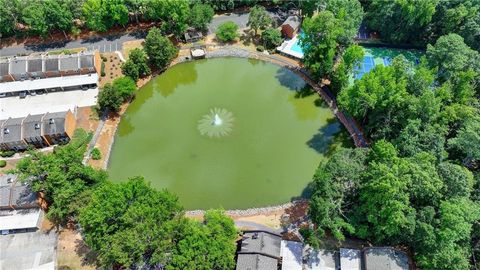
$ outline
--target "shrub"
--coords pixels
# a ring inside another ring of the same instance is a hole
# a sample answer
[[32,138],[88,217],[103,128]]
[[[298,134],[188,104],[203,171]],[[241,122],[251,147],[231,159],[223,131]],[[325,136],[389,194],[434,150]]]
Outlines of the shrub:
[[101,153],[99,149],[95,147],[94,149],[93,147],[91,154],[91,158],[94,160],[100,160],[102,157]]
[[220,41],[225,42],[231,41],[237,38],[238,36],[238,32],[237,34],[238,27],[235,23],[231,21],[227,21],[227,22],[221,24],[218,28],[216,32],[217,37]]
[[9,151],[1,151],[0,154],[1,157],[12,157],[16,152],[12,150],[7,150]]
[[269,28],[264,31],[261,36],[262,41],[264,46],[268,49],[272,49],[278,46],[282,43],[283,39],[280,30],[272,28]]
[[146,54],[144,50],[139,48],[136,48],[129,52],[129,60],[135,64],[137,68],[139,76],[140,77],[144,77],[150,75],[151,73],[150,67],[148,65],[148,59]]
[[118,78],[113,81],[113,88],[118,92],[122,98],[122,101],[125,101],[131,97],[132,97],[135,92],[136,88],[136,85],[134,80],[133,80],[129,77],[120,77],[122,78]]
[[105,70],[105,64],[103,61],[101,64],[101,76],[104,77],[106,75]]
[[258,50],[256,51],[262,52],[266,49],[261,45],[258,45],[256,49]]
[[7,162],[4,160],[0,160],[0,168],[2,168],[6,166]]
[[118,111],[123,101],[123,99],[119,91],[115,90],[111,83],[107,83],[100,92],[98,96],[98,105],[101,110],[106,110],[106,109],[114,111]]

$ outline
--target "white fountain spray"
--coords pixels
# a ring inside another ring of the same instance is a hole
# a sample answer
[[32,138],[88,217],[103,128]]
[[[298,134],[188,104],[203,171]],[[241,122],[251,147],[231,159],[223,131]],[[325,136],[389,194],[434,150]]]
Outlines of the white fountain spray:
[[215,113],[214,118],[212,122],[212,125],[218,126],[222,124],[223,122],[223,121],[218,114],[219,113]]

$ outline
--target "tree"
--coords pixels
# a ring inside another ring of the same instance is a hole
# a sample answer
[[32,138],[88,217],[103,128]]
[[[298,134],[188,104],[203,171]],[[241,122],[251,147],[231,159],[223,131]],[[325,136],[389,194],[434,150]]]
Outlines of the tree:
[[271,49],[275,48],[281,44],[283,40],[280,30],[272,28],[269,28],[262,32],[261,37],[263,44],[264,48]]
[[405,118],[408,113],[406,104],[410,97],[407,91],[407,77],[403,76],[405,72],[403,64],[404,58],[395,58],[392,66],[387,67],[381,66],[377,66],[370,72],[364,75],[360,80],[356,80],[353,86],[347,88],[341,91],[338,97],[338,105],[342,108],[358,119],[363,119],[366,124],[366,132],[373,138],[390,138],[400,130]]
[[269,26],[272,22],[272,20],[270,16],[266,10],[265,7],[261,6],[255,6],[250,9],[250,11],[247,26],[254,30],[255,34],[256,37],[259,28],[260,29],[264,29]]
[[131,60],[129,59],[121,66],[122,72],[124,75],[130,77],[132,80],[137,81],[139,78],[139,73],[137,65]]
[[480,19],[478,15],[480,11],[480,2],[473,0],[466,0],[464,1],[440,1],[438,5],[430,26],[427,30],[427,36],[429,36],[431,41],[435,41],[440,36],[451,33],[455,33],[463,37],[467,45],[477,50],[480,50]]
[[460,158],[465,166],[472,168],[478,168],[480,160],[480,120],[476,119],[468,119],[463,126],[458,132],[457,136],[448,140],[448,144],[452,149],[457,150],[460,154],[459,158]]
[[303,28],[304,34],[300,38],[301,44],[304,54],[303,62],[312,72],[315,78],[319,79],[330,76],[333,73],[334,59],[336,52],[337,43],[336,41],[340,33],[340,29],[338,27],[339,22],[330,11],[323,11],[313,18],[306,18],[303,23]]
[[319,227],[317,231],[321,236],[327,230],[331,232],[336,239],[345,240],[344,232],[348,232],[351,236],[355,230],[346,216],[350,215],[350,210],[348,206],[357,195],[358,190],[363,172],[366,168],[367,151],[364,149],[341,149],[334,153],[326,164],[321,164],[314,175],[313,190],[309,206],[309,215],[314,223]]
[[22,14],[20,6],[20,0],[0,0],[0,14],[3,14],[0,17],[0,33],[3,37],[7,37],[13,35],[16,30],[16,26]]
[[41,36],[45,36],[48,32],[49,28],[47,24],[46,19],[45,11],[43,5],[39,2],[31,2],[24,8],[22,13],[23,21],[28,25],[30,33],[36,34]]
[[148,59],[146,54],[145,51],[139,48],[132,49],[129,53],[128,59],[132,61],[137,67],[139,74],[140,78],[141,76],[142,78],[151,74],[151,71],[148,65]]
[[169,39],[163,36],[158,28],[153,28],[149,30],[149,31],[145,40],[144,49],[147,54],[152,65],[160,69],[167,67],[168,65],[178,53],[178,51]]
[[83,229],[86,243],[94,250],[98,252],[100,262],[104,265],[118,264],[125,267],[130,267],[143,264],[145,259],[148,264],[147,254],[165,253],[171,247],[174,224],[181,218],[182,210],[177,197],[165,191],[158,191],[150,187],[142,177],[135,177],[126,182],[117,184],[107,182],[92,193],[91,199],[87,206],[80,212],[79,221]]
[[353,43],[353,41],[357,34],[359,28],[364,16],[362,6],[358,0],[305,0],[300,2],[303,15],[310,17],[314,15],[315,11],[320,11],[327,10],[333,13],[338,20],[338,24],[341,26],[342,30],[338,37],[338,43],[342,45],[348,45]]
[[49,29],[53,29],[63,31],[64,35],[72,29],[73,25],[73,14],[64,3],[56,0],[44,0],[43,3],[43,7],[47,16],[45,16],[45,19],[49,28]]
[[93,30],[102,32],[106,31],[116,25],[125,26],[128,22],[128,10],[123,1],[124,0],[86,0],[83,5],[83,13],[87,27]]
[[467,169],[465,167],[448,162],[443,162],[438,165],[438,172],[444,183],[445,187],[444,193],[447,199],[461,197],[468,198],[473,190],[474,181],[472,173]]
[[210,5],[206,4],[200,4],[198,3],[193,5],[191,9],[190,22],[190,26],[202,31],[206,31],[209,23],[210,23],[212,19],[214,14],[214,10],[213,9]]
[[117,265],[127,268],[133,268],[145,266],[170,270],[177,269],[232,269],[235,265],[235,254],[237,233],[232,219],[226,216],[222,211],[212,210],[206,212],[203,224],[184,217],[178,198],[165,190],[159,191],[154,189],[141,177],[130,178],[127,182],[115,184],[109,181],[94,191],[87,206],[81,210],[79,220],[84,232],[86,243],[99,254],[99,258],[102,265]]
[[480,54],[467,46],[462,37],[456,34],[449,34],[439,38],[434,45],[428,45],[426,56],[431,67],[438,68],[438,76],[442,82],[457,76],[461,72],[469,70],[472,70],[480,74]]
[[238,31],[238,27],[235,23],[231,21],[228,21],[223,23],[217,28],[216,32],[216,36],[219,40],[223,42],[227,42],[235,40],[238,36],[237,29]]
[[422,1],[402,0],[387,1],[379,0],[372,0],[368,6],[366,16],[370,28],[380,32],[381,37],[391,42],[397,43],[414,42],[419,40],[423,30],[430,22],[434,13],[439,0],[426,0]]
[[133,96],[137,88],[135,82],[132,78],[128,77],[122,77],[114,80],[112,85],[115,90],[115,91],[119,92],[121,97],[122,97],[122,101],[126,101],[127,100]]
[[187,0],[153,0],[147,2],[146,18],[150,20],[158,21],[162,21],[162,25],[161,28],[163,32],[168,33],[173,33],[177,37],[181,36],[188,28],[188,24],[191,18],[190,15],[190,2]]
[[100,92],[98,98],[98,105],[101,110],[110,110],[116,112],[119,110],[123,102],[123,98],[119,91],[118,91],[109,83],[107,83]]
[[348,87],[350,77],[355,67],[359,65],[363,59],[364,55],[364,51],[360,46],[356,45],[352,45],[347,48],[343,54],[337,67],[333,73],[331,80],[330,87],[335,93],[339,93],[342,89]]
[[33,152],[27,157],[20,160],[16,167],[15,172],[25,181],[31,186],[33,191],[39,192],[43,192],[44,198],[49,205],[47,216],[50,220],[58,224],[65,224],[67,220],[73,218],[76,210],[74,199],[81,193],[98,185],[105,182],[107,176],[104,171],[98,171],[89,166],[82,165],[84,153],[92,135],[82,130],[76,130],[72,139],[67,145],[56,147],[53,153],[49,154],[45,154],[41,152]]

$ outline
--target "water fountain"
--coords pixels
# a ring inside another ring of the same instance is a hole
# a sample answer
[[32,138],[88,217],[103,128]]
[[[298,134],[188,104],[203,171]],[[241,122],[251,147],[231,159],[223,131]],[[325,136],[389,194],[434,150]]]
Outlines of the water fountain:
[[201,134],[212,138],[215,137],[222,137],[228,135],[232,131],[234,118],[232,113],[225,109],[221,108],[215,108],[211,109],[209,113],[205,115],[199,120],[198,124],[198,128]]

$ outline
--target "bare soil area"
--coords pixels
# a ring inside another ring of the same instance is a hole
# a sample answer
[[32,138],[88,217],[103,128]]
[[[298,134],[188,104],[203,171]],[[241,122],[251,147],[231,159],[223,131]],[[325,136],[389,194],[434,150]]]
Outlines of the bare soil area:
[[58,269],[85,270],[92,270],[97,269],[95,258],[94,254],[90,250],[85,244],[79,232],[69,229],[64,229],[59,233],[59,237],[57,249],[57,263]]

